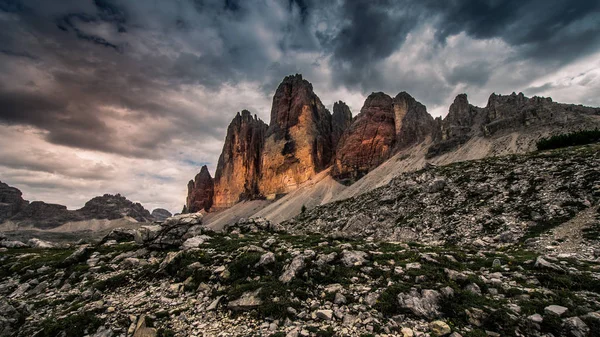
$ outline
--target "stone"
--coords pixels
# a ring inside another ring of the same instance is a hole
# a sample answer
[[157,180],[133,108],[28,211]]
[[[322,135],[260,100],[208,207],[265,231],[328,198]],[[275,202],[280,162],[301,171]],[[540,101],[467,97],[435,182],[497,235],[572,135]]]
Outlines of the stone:
[[338,292],[335,295],[334,299],[334,303],[339,305],[341,304],[345,304],[347,303],[347,299],[346,298],[342,293]]
[[41,248],[46,249],[51,248],[55,248],[55,246],[54,244],[47,241],[45,241],[35,238],[31,238],[33,239],[28,240],[27,245],[33,248]]
[[168,252],[166,256],[160,264],[158,270],[160,271],[164,270],[168,267],[181,256],[182,256],[183,252],[182,251],[179,251],[175,252]]
[[266,254],[261,255],[260,259],[255,265],[255,267],[258,267],[267,265],[275,263],[276,260],[275,255],[275,254],[271,252],[264,253]]
[[216,310],[219,304],[223,297],[224,296],[219,296],[214,300],[213,300],[207,308],[206,310],[208,311],[212,311]]
[[14,240],[3,240],[1,241],[0,242],[0,247],[9,248],[22,248],[29,247],[28,245],[20,241]]
[[492,264],[492,268],[497,269],[495,268],[500,268],[501,266],[501,261],[498,259],[494,259]]
[[407,263],[405,267],[406,267],[407,270],[414,269],[421,269],[421,264],[417,262],[412,262],[414,263]]
[[83,245],[82,245],[76,249],[73,253],[64,260],[64,263],[69,264],[74,264],[82,261],[86,259],[89,253],[90,254],[92,250],[92,249],[91,245],[87,244]]
[[543,317],[539,314],[534,314],[529,316],[528,315],[527,319],[532,322],[535,323],[539,324],[543,322]]
[[329,321],[333,319],[333,311],[331,310],[317,310],[316,312],[315,310],[315,315],[317,318],[322,320]]
[[211,237],[207,235],[197,235],[199,236],[195,236],[188,239],[183,242],[182,247],[185,251],[191,249],[198,248],[206,242],[211,239]]
[[297,273],[298,273],[304,269],[306,265],[305,260],[305,256],[301,255],[297,255],[299,256],[294,257],[290,263],[284,268],[284,272],[279,278],[280,281],[284,283],[289,283],[292,279],[296,277]]
[[441,315],[439,311],[439,303],[441,296],[437,290],[425,289],[419,292],[417,289],[413,288],[409,293],[400,293],[398,296],[398,301],[400,306],[411,311],[416,316],[432,319],[439,317]]
[[542,269],[548,269],[560,272],[563,272],[564,270],[563,268],[557,265],[546,260],[541,256],[538,256],[535,262],[534,267]]
[[469,309],[465,309],[465,313],[467,317],[467,321],[471,324],[475,326],[480,327],[482,326],[484,321],[488,316],[482,309],[476,308],[471,308]]
[[414,333],[412,329],[408,328],[404,327],[406,328],[402,328],[400,332],[402,336],[403,337],[413,337],[414,335]]
[[556,305],[551,305],[546,307],[545,306],[544,311],[545,313],[554,315],[561,316],[566,312],[568,311],[568,308],[562,306]]
[[[158,226],[142,226],[139,230],[143,243],[148,247],[156,249],[175,248],[181,247],[184,242],[188,239],[187,234],[199,225],[202,224],[203,215],[200,213],[192,213],[188,214],[181,214],[168,218]],[[197,235],[197,230],[193,232]]]
[[567,336],[578,337],[587,337],[590,332],[590,328],[578,317],[570,317],[563,320],[563,324],[564,328],[567,332]]
[[239,311],[243,311],[253,309],[261,305],[263,301],[259,297],[260,292],[261,288],[256,290],[243,293],[239,299],[231,301],[228,303],[227,307],[232,310]]
[[367,296],[365,296],[364,302],[368,305],[372,307],[376,304],[378,299],[379,299],[379,294],[374,292],[367,294]]
[[366,261],[368,254],[364,252],[360,251],[350,251],[346,250],[341,253],[341,257],[340,259],[341,261],[346,267],[359,266],[363,265]]
[[146,321],[146,317],[147,316],[143,315],[138,319],[135,330],[133,334],[133,337],[156,337],[157,335],[157,331],[155,328],[147,327]]
[[482,293],[478,285],[474,283],[471,283],[465,287],[465,291],[471,292],[473,294],[478,295],[482,295]]
[[448,335],[452,332],[450,326],[446,323],[442,321],[438,320],[429,323],[429,327],[434,337],[435,336],[444,336]]
[[110,241],[121,242],[129,242],[138,240],[142,239],[139,230],[134,229],[122,228],[115,228],[108,233],[101,241],[102,245]]
[[441,178],[438,178],[434,180],[427,186],[427,191],[430,193],[436,193],[442,191],[446,186],[446,180]]

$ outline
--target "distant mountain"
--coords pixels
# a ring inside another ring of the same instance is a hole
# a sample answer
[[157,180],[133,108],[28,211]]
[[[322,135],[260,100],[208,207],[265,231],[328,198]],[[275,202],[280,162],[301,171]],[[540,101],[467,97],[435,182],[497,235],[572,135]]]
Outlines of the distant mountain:
[[4,183],[0,182],[0,223],[9,220],[24,226],[30,226],[42,229],[47,229],[54,228],[71,221],[80,221],[98,219],[114,220],[127,217],[139,222],[146,222],[153,221],[154,217],[139,203],[132,202],[119,194],[113,195],[107,194],[93,198],[87,202],[81,209],[75,210],[68,210],[66,206],[46,203],[42,201],[36,201],[30,202],[23,199],[21,191]]
[[159,208],[155,208],[151,213],[151,214],[157,222],[158,221],[163,221],[168,218],[172,216],[172,213],[165,209]]

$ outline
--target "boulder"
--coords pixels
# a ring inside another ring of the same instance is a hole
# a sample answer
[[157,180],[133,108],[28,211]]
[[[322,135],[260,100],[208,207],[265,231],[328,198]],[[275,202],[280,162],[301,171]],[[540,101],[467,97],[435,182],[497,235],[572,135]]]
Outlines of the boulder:
[[561,316],[568,311],[568,308],[562,306],[556,305],[551,305],[544,308],[544,312],[547,314],[555,315],[557,316]]
[[563,326],[568,336],[575,337],[584,337],[588,336],[591,331],[589,327],[578,317],[571,317],[563,320]]
[[289,283],[292,279],[296,277],[297,273],[298,273],[304,269],[306,265],[305,260],[305,256],[301,254],[292,259],[292,261],[284,268],[284,272],[278,279],[283,283]]
[[235,300],[229,302],[227,306],[230,310],[241,311],[248,310],[256,308],[262,304],[262,300],[258,297],[262,288],[256,289],[258,290],[243,293],[239,299]]
[[439,303],[441,296],[439,292],[435,290],[425,289],[419,291],[414,288],[408,293],[400,293],[398,296],[398,301],[400,306],[411,311],[415,316],[431,319],[438,318],[441,314],[439,310]]
[[50,248],[54,248],[56,247],[55,244],[45,241],[35,238],[31,238],[33,239],[28,240],[27,244],[31,247],[34,248],[43,248],[45,249]]
[[359,266],[363,265],[367,260],[368,255],[366,252],[358,251],[350,251],[346,250],[341,253],[341,257],[340,260],[346,267]]
[[271,252],[268,252],[262,255],[261,254],[260,260],[256,263],[255,267],[258,267],[268,265],[276,262],[275,254]]
[[194,236],[188,239],[183,242],[182,247],[185,250],[193,249],[194,248],[198,248],[202,245],[207,241],[211,239],[211,237],[207,235],[197,235],[199,236]]
[[438,320],[429,323],[429,327],[434,337],[435,336],[444,336],[448,335],[452,332],[450,326],[446,323],[442,321]]

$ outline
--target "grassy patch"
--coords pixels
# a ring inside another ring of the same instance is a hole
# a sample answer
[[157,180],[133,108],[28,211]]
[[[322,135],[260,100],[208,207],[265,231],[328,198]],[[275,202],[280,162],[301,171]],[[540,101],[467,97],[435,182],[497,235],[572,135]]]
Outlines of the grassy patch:
[[103,280],[98,281],[93,284],[94,288],[100,291],[113,290],[124,285],[128,282],[128,273],[121,273]]
[[36,337],[52,337],[56,336],[75,337],[79,337],[95,332],[102,323],[102,321],[98,318],[96,313],[87,311],[89,312],[72,315],[62,319],[58,319],[55,317],[49,318],[41,322],[41,330],[36,335]]

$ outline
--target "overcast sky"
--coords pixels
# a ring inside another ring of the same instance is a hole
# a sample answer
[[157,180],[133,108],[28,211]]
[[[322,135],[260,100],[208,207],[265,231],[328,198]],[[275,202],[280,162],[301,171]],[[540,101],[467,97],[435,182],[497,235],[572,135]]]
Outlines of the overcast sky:
[[187,183],[205,163],[213,174],[229,121],[244,108],[268,122],[273,91],[284,76],[300,72],[311,84],[329,110],[337,99],[347,102],[355,116],[370,92],[381,91],[393,95],[406,90],[425,105],[433,116],[444,116],[457,93],[467,93],[471,103],[484,107],[491,92],[503,94],[522,91],[527,95],[550,96],[556,101],[600,106],[600,1],[509,0],[327,1],[313,0],[0,0],[0,180],[22,190],[26,199],[64,204],[77,209],[93,196],[117,192],[152,209],[158,207],[180,212],[185,198]]

